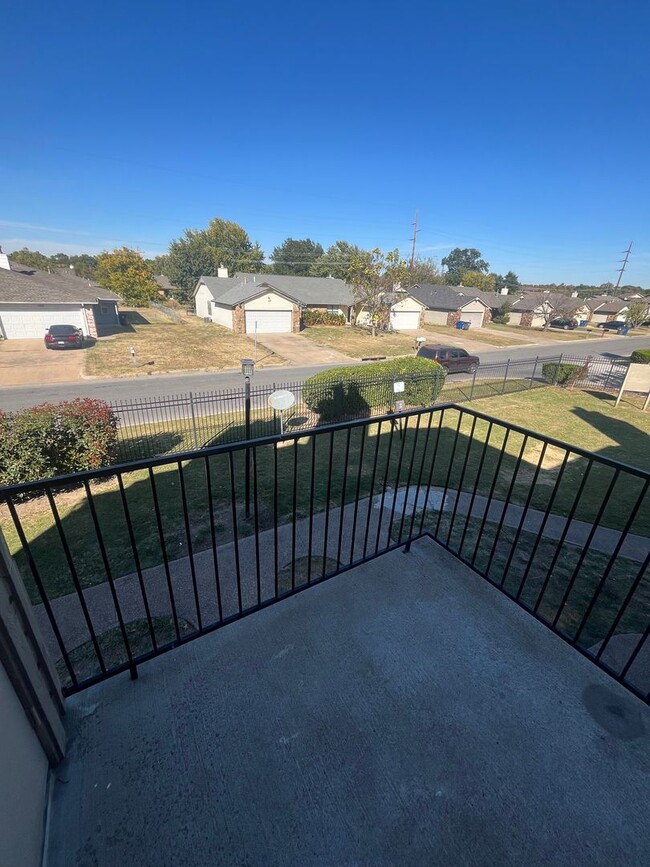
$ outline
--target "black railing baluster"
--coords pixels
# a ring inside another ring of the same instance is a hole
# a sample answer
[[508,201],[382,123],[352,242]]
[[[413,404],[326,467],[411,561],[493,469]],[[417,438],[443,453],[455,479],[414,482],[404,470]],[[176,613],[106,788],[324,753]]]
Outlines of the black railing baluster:
[[389,545],[392,537],[392,531],[397,502],[400,489],[401,473],[406,440],[407,439],[402,428],[402,420],[401,418],[396,421],[400,435],[400,444],[399,455],[395,478],[394,491],[391,508],[387,536],[387,545]]
[[292,553],[291,560],[291,590],[295,590],[296,576],[296,553],[297,495],[298,485],[297,481],[298,477],[298,440],[294,439],[292,448],[293,452],[292,468],[293,472],[292,489],[292,536],[291,549]]
[[93,647],[99,663],[102,674],[106,675],[107,671],[96,633],[92,621],[84,594],[71,551],[64,531],[59,513],[50,486],[45,491],[64,554],[83,614]]
[[311,471],[310,490],[309,513],[308,545],[307,568],[308,583],[311,583],[312,577],[313,528],[314,518],[315,485],[316,473],[316,445],[319,440],[318,436],[313,436],[311,440]]
[[175,598],[173,588],[168,556],[165,542],[160,509],[158,494],[153,472],[153,467],[149,467],[148,475],[152,494],[152,498],[154,506],[154,512],[158,531],[165,574],[169,596],[173,622],[177,640],[180,640],[180,632]]
[[[398,533],[398,537],[397,541],[401,543],[403,533],[406,513],[409,497],[414,464],[418,444],[422,415],[417,415],[416,427],[411,448],[411,455],[407,477],[407,483],[404,493],[403,504]],[[414,513],[416,508],[418,491],[416,490],[415,500],[413,506],[412,513]],[[406,441],[408,430],[408,416],[406,420],[407,426],[405,432],[404,441]]]
[[410,519],[408,533],[408,538],[412,538],[422,487],[422,481],[424,473],[424,469],[427,455],[433,417],[434,413],[431,410],[428,415],[428,420],[425,426],[426,430],[425,439],[422,449],[421,458],[416,487],[416,494]]
[[620,533],[618,540],[610,556],[606,567],[600,579],[574,637],[573,641],[577,643],[588,620],[596,604],[596,602],[603,588],[606,584],[614,564],[631,529],[633,524],[636,519],[641,505],[648,491],[650,484],[650,479],[647,479],[630,513],[623,529]]
[[346,497],[347,476],[348,472],[350,447],[351,429],[349,426],[346,435],[346,441],[344,465],[341,490],[341,501],[339,521],[339,528],[337,554],[336,562],[338,567],[341,562],[341,555]]
[[197,617],[197,622],[198,630],[202,633],[203,627],[201,609],[199,598],[196,572],[193,549],[185,482],[183,465],[180,461],[176,464],[179,477],[183,517],[192,585]]
[[445,545],[449,547],[452,531],[455,523],[456,517],[463,492],[463,486],[473,441],[477,420],[474,416],[472,423],[468,440],[465,450],[463,464],[461,474],[458,483],[457,492],[451,516]]
[[101,557],[115,610],[131,673],[133,678],[137,677],[137,672],[133,657],[122,611],[119,601],[110,564],[99,523],[92,494],[87,479],[84,483],[84,488]]
[[433,482],[433,478],[436,467],[436,463],[439,444],[442,437],[442,432],[445,415],[445,408],[443,407],[438,414],[438,426],[436,430],[436,439],[430,465],[426,489],[424,497],[422,513],[419,530],[421,534],[424,530],[424,525],[427,513],[431,489]]
[[334,440],[334,431],[330,431],[330,436],[329,457],[327,475],[327,488],[325,508],[324,536],[323,545],[323,560],[322,564],[321,577],[325,576],[327,568],[327,559],[329,536],[330,503],[331,493],[333,460]]
[[459,435],[460,429],[464,415],[463,410],[458,410],[458,418],[455,431],[453,444],[450,457],[442,495],[434,536],[438,541],[439,530],[444,509],[452,471],[454,467],[454,461]]
[[[489,577],[492,564],[496,553],[511,501],[512,494],[516,483],[523,457],[528,441],[528,433],[523,438],[513,471],[507,493],[504,501],[504,505],[495,535],[495,539],[491,549],[487,565],[484,573]],[[503,580],[498,586],[503,587]]]
[[485,457],[487,453],[488,446],[494,422],[490,421],[488,427],[484,440],[474,485],[468,506],[466,518],[458,549],[458,553],[462,558],[462,553],[465,541],[466,535],[470,522],[484,464]]
[[234,468],[233,451],[229,452],[229,472],[231,499],[232,527],[233,535],[233,550],[235,561],[237,598],[238,602],[238,612],[241,613],[243,609],[242,600],[241,573],[238,524],[236,485]]
[[[500,584],[501,587],[505,586],[505,582],[511,566],[512,562],[521,534],[535,490],[537,482],[546,453],[548,444],[543,443],[531,482],[529,486],[529,491],[522,509],[520,519],[518,523],[514,539],[511,544],[510,549]],[[517,599],[521,592],[521,585],[515,595]]]
[[375,543],[375,554],[379,550],[380,540],[383,523],[385,501],[387,484],[389,475],[392,450],[393,438],[395,427],[395,420],[391,417],[390,424],[390,430],[385,468],[384,472],[377,527]]
[[253,475],[253,490],[254,522],[255,551],[256,573],[257,605],[261,605],[261,565],[259,535],[259,509],[258,486],[257,448],[252,448],[251,451]]
[[[356,537],[359,502],[360,501],[361,483],[363,473],[365,444],[368,431],[368,428],[359,428],[356,430],[360,431],[360,439],[356,488],[353,518],[352,526],[349,563],[352,563],[354,559],[354,550]],[[370,509],[370,502],[368,505]]]
[[21,522],[17,513],[14,501],[9,497],[6,502],[20,542],[22,550],[27,559],[30,570],[36,585],[63,660],[74,688],[79,684],[66,648],[59,626],[54,614],[49,597],[34,559]]
[[591,528],[584,544],[580,555],[566,588],[552,623],[553,627],[556,628],[564,608],[579,574],[603,515],[612,492],[619,478],[619,471],[615,471],[613,475],[604,498],[602,500],[595,521],[591,524]]
[[650,566],[650,552],[649,552],[640,568],[629,589],[623,601],[620,605],[617,613],[604,639],[602,640],[601,645],[595,657],[596,661],[600,660],[607,647],[610,640],[615,633],[622,619],[627,611],[627,608],[644,578],[645,574]]
[[[374,506],[374,500],[375,496],[374,491],[378,462],[381,438],[381,421],[376,423],[376,435],[375,447],[369,492],[366,525],[364,536],[364,542],[362,560],[367,556],[367,552],[370,528]],[[381,522],[381,515],[379,519]]]
[[569,452],[565,450],[562,462],[543,516],[541,524],[537,532],[534,544],[531,552],[515,598],[518,601],[525,587],[540,544],[549,518],[552,513],[551,510],[560,487],[568,460]]
[[223,614],[222,597],[216,538],[216,527],[215,523],[210,461],[209,457],[205,456],[204,460],[206,484],[206,492],[208,504],[211,543],[213,558],[213,563],[215,578],[215,585],[219,622],[223,621]]
[[279,534],[278,530],[279,526],[278,475],[278,444],[276,441],[273,446],[273,498],[274,520],[274,587],[275,599],[279,594]]

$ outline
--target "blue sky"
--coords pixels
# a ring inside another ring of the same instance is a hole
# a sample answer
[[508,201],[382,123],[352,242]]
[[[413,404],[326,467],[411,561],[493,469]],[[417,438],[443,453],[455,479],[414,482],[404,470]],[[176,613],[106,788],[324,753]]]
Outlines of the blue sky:
[[616,279],[617,259],[630,241],[635,242],[625,281],[650,287],[650,68],[647,49],[650,9],[646,2],[606,0],[433,0],[403,4],[380,2],[213,2],[33,2],[3,6],[0,63],[0,243],[9,250],[25,245],[45,251],[97,251],[126,243],[155,256],[187,227],[204,227],[213,215],[240,222],[268,253],[287,236],[313,238],[326,246],[338,239],[407,252],[415,209],[420,208],[419,252],[441,258],[454,246],[477,246],[495,271],[515,270],[523,281],[603,282]]

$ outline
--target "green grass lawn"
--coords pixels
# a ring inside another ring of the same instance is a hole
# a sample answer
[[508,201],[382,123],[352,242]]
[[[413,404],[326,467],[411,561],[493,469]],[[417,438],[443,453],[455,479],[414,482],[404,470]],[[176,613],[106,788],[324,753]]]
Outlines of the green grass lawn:
[[[533,483],[530,507],[545,509],[552,498],[552,512],[568,515],[588,466],[589,460],[571,453],[561,482],[555,487],[564,454],[554,446],[544,450],[540,440],[513,433],[506,439],[504,428],[448,409],[442,418],[439,413],[412,418],[401,433],[389,423],[339,432],[305,437],[283,447],[263,446],[255,451],[257,525],[261,530],[308,515],[312,501],[315,513],[355,497],[358,486],[361,497],[380,492],[385,484],[391,488],[419,475],[437,485],[489,494],[494,480],[494,497],[525,504]],[[243,518],[244,450],[194,459],[181,464],[173,459],[152,472],[163,534],[161,541],[151,480],[146,469],[124,473],[125,501],[135,537],[137,554],[142,568],[161,564],[163,543],[167,557],[173,559],[211,546],[210,516],[212,511],[218,545],[255,530],[255,518]],[[639,467],[650,469],[650,452],[647,447],[650,417],[629,402],[614,409],[612,400],[582,392],[551,388],[481,399],[471,407]],[[19,503],[17,508],[36,566],[51,597],[71,592],[74,586],[61,541],[45,498]],[[88,499],[82,489],[56,493],[61,522],[82,587],[107,580]],[[91,490],[112,576],[116,577],[135,571],[135,558],[129,539],[127,519],[115,478],[92,485]],[[640,492],[641,480],[624,474],[617,479],[600,523],[620,529]],[[580,520],[593,521],[614,474],[610,467],[594,466],[587,477],[575,516]],[[3,529],[34,600],[39,598],[23,551],[6,510],[2,507]],[[650,511],[647,500],[631,531],[647,535],[650,524]],[[239,505],[236,528],[230,504],[233,490]],[[183,500],[188,505],[189,537],[183,519]],[[208,497],[208,473],[213,497]]]

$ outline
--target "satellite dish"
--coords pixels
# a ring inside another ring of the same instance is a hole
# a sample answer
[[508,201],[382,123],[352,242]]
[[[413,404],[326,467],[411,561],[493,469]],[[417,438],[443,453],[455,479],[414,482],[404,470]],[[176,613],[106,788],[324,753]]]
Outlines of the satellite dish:
[[296,403],[296,399],[294,394],[287,390],[276,390],[269,396],[268,401],[269,406],[275,410],[282,411],[292,408]]
[[283,435],[283,419],[282,412],[293,407],[296,403],[296,399],[294,394],[287,390],[276,390],[269,396],[268,401],[269,406],[273,409],[280,412],[280,434]]

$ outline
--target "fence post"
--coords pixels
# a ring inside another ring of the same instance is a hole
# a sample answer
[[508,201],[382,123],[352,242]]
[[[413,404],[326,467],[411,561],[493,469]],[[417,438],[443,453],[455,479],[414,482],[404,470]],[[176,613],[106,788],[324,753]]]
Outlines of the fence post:
[[198,441],[196,424],[195,411],[194,405],[193,396],[192,392],[189,393],[190,403],[191,415],[193,435],[194,449],[197,450],[198,448]]
[[564,354],[561,354],[557,363],[553,382],[553,386],[557,386],[557,382],[560,372],[560,367],[562,363],[563,355]]
[[478,367],[476,367],[473,376],[470,390],[469,401],[471,402],[473,398],[474,390],[475,383],[478,371]]
[[536,373],[537,365],[539,360],[539,356],[536,356],[533,372],[530,379],[529,389],[532,388],[533,381],[535,377]]
[[502,396],[505,392],[505,388],[508,375],[510,360],[509,358],[506,363],[506,367],[504,375],[504,377],[502,385]]
[[[245,438],[248,443],[251,437],[251,389],[250,376],[245,376]],[[250,518],[250,450],[248,445],[245,451],[245,514],[246,518]]]

